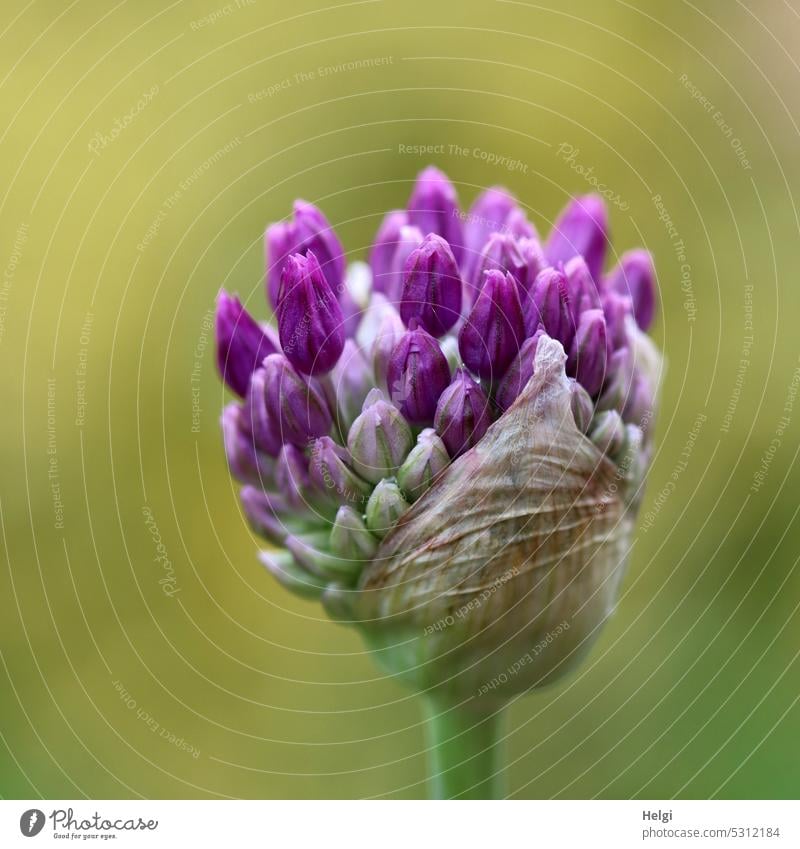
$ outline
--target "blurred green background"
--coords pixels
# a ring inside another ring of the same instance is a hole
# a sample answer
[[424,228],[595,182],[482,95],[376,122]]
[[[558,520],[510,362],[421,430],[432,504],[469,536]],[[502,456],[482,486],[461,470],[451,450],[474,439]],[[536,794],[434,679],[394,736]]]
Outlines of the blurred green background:
[[[424,747],[418,703],[378,671],[355,634],[327,621],[319,606],[291,597],[263,572],[224,462],[217,422],[225,397],[216,374],[208,320],[220,285],[235,290],[264,319],[262,233],[298,196],[322,205],[353,259],[364,257],[384,210],[405,204],[415,174],[430,161],[449,172],[465,205],[485,186],[501,182],[515,192],[543,233],[568,197],[602,183],[618,200],[610,207],[616,251],[644,244],[657,256],[662,300],[654,334],[668,359],[656,457],[619,609],[578,674],[511,707],[508,734],[511,792],[518,797],[797,797],[800,790],[798,448],[800,335],[789,327],[799,313],[798,158],[800,7],[797,3],[443,2],[268,3],[263,0],[107,3],[6,0],[0,13],[0,264],[0,350],[2,354],[0,640],[0,794],[4,797],[419,797],[424,791]],[[481,151],[515,160],[512,170],[488,163]],[[435,155],[418,157],[403,146],[441,145]]]

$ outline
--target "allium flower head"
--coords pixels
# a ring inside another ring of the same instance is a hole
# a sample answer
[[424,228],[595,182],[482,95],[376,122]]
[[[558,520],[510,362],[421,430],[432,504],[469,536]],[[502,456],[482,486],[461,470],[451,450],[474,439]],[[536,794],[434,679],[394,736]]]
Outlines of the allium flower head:
[[[406,208],[390,212],[379,226],[367,268],[356,263],[345,271],[343,250],[328,221],[316,207],[298,201],[292,219],[267,229],[269,292],[277,313],[278,337],[260,327],[231,295],[220,295],[217,320],[218,362],[223,379],[239,398],[226,407],[221,420],[230,472],[242,483],[242,509],[255,530],[273,547],[262,552],[262,563],[284,586],[307,598],[320,598],[333,617],[357,624],[388,669],[416,686],[472,697],[537,644],[546,648],[488,696],[500,701],[556,677],[591,643],[615,602],[652,448],[661,358],[646,334],[657,301],[652,257],[644,251],[628,251],[614,270],[605,271],[609,228],[606,207],[599,196],[576,197],[559,216],[544,245],[518,202],[502,188],[487,189],[463,216],[454,186],[440,170],[430,167],[419,175]],[[360,282],[355,308],[342,297],[342,282],[352,277]],[[570,626],[551,644],[544,639],[563,621]]]

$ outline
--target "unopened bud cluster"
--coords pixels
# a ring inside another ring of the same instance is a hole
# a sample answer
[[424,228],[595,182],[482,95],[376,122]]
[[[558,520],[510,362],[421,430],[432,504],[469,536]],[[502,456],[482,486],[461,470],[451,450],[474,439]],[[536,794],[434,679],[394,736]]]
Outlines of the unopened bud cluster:
[[537,347],[547,337],[563,346],[575,426],[610,461],[618,464],[631,446],[644,451],[656,387],[651,373],[641,362],[639,341],[653,320],[656,298],[655,272],[648,252],[637,250],[625,254],[606,272],[609,237],[606,206],[597,195],[571,200],[543,241],[515,199],[501,187],[486,190],[463,215],[453,185],[442,172],[430,167],[419,175],[406,209],[390,212],[380,225],[367,262],[345,266],[344,250],[324,214],[313,204],[297,201],[291,219],[271,225],[266,232],[266,289],[277,327],[258,324],[234,296],[221,292],[217,312],[217,363],[227,385],[239,399],[226,407],[221,420],[231,473],[242,483],[241,502],[254,529],[275,547],[261,554],[266,567],[287,587],[313,598],[332,586],[354,588],[362,571],[409,510],[456,460],[480,445],[489,428],[503,428],[503,419],[534,375]]

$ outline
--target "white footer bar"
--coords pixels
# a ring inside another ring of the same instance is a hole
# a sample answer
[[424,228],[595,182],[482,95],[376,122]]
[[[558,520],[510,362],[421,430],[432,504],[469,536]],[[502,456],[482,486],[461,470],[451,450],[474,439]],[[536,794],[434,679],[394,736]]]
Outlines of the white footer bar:
[[0,846],[25,846],[78,844],[156,847],[221,845],[227,847],[313,846],[317,849],[408,849],[415,846],[466,849],[470,847],[604,847],[654,846],[717,847],[800,847],[800,803],[793,801],[526,801],[494,802],[354,801],[52,801],[0,801]]

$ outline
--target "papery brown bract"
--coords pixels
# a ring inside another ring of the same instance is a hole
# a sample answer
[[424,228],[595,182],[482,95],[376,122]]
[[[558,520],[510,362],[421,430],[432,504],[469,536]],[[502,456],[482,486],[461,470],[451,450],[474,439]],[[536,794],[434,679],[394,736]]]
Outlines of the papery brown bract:
[[[626,511],[626,490],[633,485],[574,425],[563,347],[545,335],[537,346],[534,376],[509,410],[491,426],[479,443],[451,464],[434,484],[402,517],[383,541],[372,563],[366,567],[348,609],[380,661],[417,689],[441,688],[462,698],[482,694],[497,701],[556,679],[589,649],[614,606],[630,546],[634,517]],[[325,596],[342,616],[341,598],[333,591]]]

